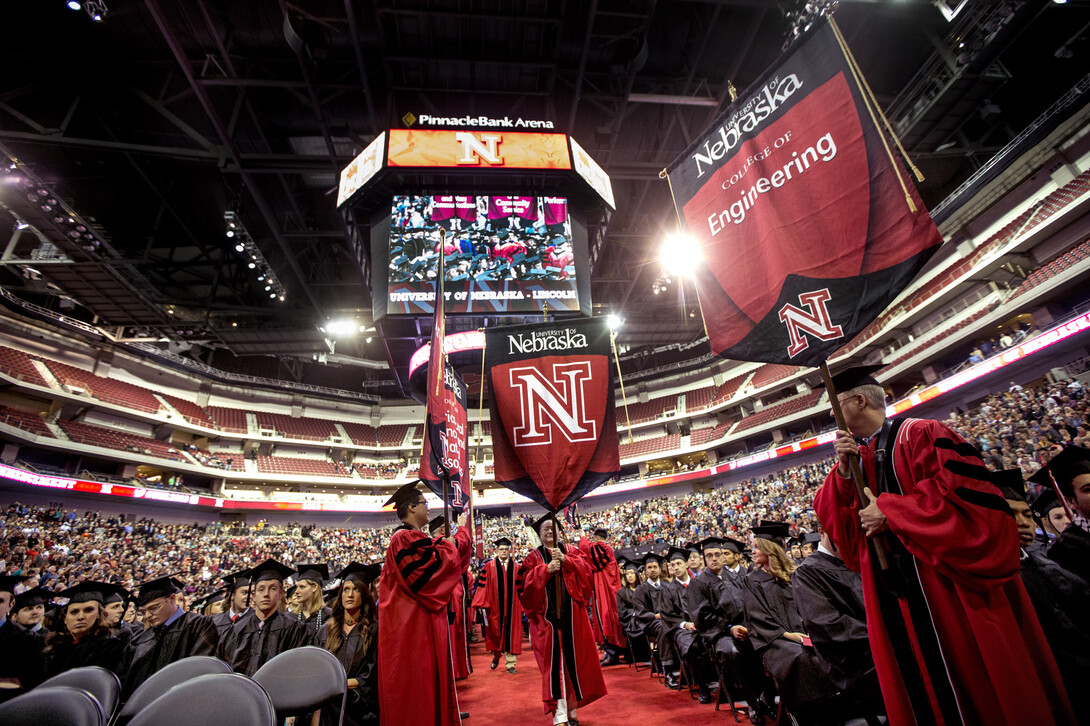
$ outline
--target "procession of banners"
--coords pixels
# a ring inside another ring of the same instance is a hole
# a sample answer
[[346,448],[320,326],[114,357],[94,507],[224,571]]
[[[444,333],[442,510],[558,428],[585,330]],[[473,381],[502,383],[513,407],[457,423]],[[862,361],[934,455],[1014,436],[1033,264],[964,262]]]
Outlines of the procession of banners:
[[713,353],[732,359],[815,366],[848,342],[884,309],[914,277],[943,240],[878,123],[877,109],[868,103],[835,26],[826,21],[802,40],[733,104],[668,170],[681,216],[703,255],[694,277]]

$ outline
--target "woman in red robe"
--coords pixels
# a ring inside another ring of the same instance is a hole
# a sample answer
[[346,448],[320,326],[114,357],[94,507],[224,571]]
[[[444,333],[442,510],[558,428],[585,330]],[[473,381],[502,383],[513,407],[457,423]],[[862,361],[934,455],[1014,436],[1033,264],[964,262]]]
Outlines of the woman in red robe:
[[422,529],[428,522],[426,501],[413,483],[400,489],[391,500],[396,506],[402,525],[395,530],[388,548],[379,583],[378,624],[378,671],[380,722],[383,726],[418,724],[422,726],[451,726],[461,724],[449,638],[448,606],[467,566],[472,543],[464,514],[460,520],[457,534],[452,538],[431,538]]
[[549,514],[534,524],[543,545],[528,553],[517,574],[516,588],[523,607],[529,617],[531,644],[542,675],[544,712],[553,715],[553,724],[577,724],[577,707],[584,706],[606,695],[606,688],[585,608],[593,595],[590,566],[578,549],[557,543],[553,515]]

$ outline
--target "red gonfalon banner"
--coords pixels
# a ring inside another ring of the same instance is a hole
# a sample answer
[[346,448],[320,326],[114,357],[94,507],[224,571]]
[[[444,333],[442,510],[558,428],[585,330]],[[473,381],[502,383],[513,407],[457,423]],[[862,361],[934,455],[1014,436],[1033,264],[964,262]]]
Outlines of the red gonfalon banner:
[[703,254],[694,276],[712,351],[725,358],[817,366],[875,319],[922,268],[943,240],[899,160],[891,158],[892,144],[876,124],[829,22],[812,31],[719,117],[710,130],[667,170],[687,231],[695,238]]
[[451,480],[449,501],[452,507],[461,508],[468,504],[471,481],[468,471],[468,441],[467,390],[464,382],[451,365],[443,361],[444,374],[439,396],[433,397],[434,389],[429,387],[427,405],[428,414],[419,475],[432,492],[441,498],[443,490],[442,476],[445,469]]
[[490,407],[496,482],[530,499],[554,513],[565,508],[618,473],[620,466],[610,359],[609,328],[603,319],[581,319],[572,321],[487,329],[485,355],[491,395]]

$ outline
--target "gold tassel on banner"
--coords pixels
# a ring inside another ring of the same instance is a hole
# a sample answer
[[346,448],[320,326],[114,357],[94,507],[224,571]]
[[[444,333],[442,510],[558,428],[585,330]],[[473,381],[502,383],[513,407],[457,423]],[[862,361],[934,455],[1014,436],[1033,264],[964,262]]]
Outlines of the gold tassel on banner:
[[[923,181],[924,177],[908,156],[887,118],[885,116],[864,77],[834,19],[829,16],[829,22],[855,80],[857,86],[861,91],[864,103],[870,115],[872,122],[878,130],[884,148],[892,163],[895,174],[900,184],[910,211],[915,213],[917,208],[913,199],[897,165],[894,155],[882,130],[883,125],[887,132],[893,139],[906,163],[919,181]],[[883,123],[881,125],[875,115],[876,109]]]
[[631,446],[634,442],[626,397],[621,369],[615,341],[615,333],[612,329],[610,332],[610,340],[618,375],[618,380],[622,393],[622,397],[626,420],[626,425],[628,433],[628,442]]

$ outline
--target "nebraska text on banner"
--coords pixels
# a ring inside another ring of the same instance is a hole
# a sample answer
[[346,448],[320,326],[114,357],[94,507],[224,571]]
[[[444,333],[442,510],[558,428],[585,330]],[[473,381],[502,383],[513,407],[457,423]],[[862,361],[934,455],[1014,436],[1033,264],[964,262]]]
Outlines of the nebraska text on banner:
[[620,467],[610,364],[609,328],[603,319],[582,319],[535,325],[494,328],[486,331],[486,360],[492,397],[490,405],[496,481],[556,513],[616,474]]
[[744,94],[669,168],[669,177],[684,224],[703,252],[695,279],[713,352],[728,358],[815,366],[849,341],[878,315],[913,278],[943,240],[899,162],[895,160],[831,25],[826,22],[802,40]]

